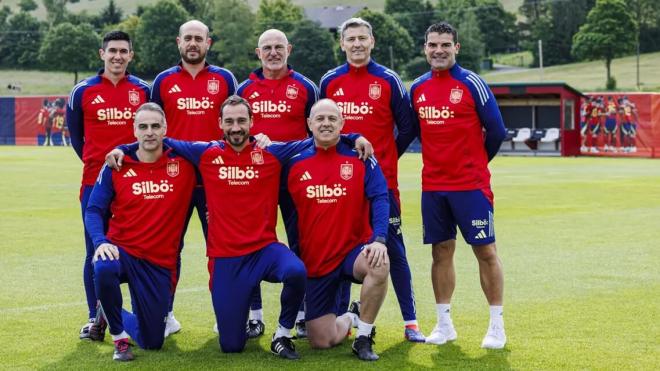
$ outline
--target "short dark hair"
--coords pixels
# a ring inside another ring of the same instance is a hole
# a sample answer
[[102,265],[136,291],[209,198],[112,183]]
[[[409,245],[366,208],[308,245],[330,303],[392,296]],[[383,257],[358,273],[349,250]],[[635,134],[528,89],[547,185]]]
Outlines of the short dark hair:
[[105,50],[109,42],[114,40],[127,41],[129,45],[129,50],[132,50],[132,43],[129,35],[125,32],[117,30],[113,30],[105,34],[102,41],[102,49]]
[[424,36],[425,40],[425,44],[428,40],[428,34],[433,33],[443,34],[447,33],[452,35],[453,40],[454,44],[458,42],[457,31],[453,26],[448,23],[443,21],[438,23],[433,24],[429,27],[427,29]]
[[224,109],[227,106],[234,106],[241,105],[245,106],[248,112],[249,118],[252,119],[253,114],[249,103],[247,100],[237,95],[232,95],[227,98],[222,104],[220,108],[220,117],[222,117]]

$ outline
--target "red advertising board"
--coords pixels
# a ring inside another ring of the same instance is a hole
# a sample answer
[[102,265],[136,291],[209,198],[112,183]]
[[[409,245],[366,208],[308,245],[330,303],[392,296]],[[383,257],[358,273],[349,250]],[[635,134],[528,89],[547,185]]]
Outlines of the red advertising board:
[[65,113],[68,97],[64,96],[35,96],[31,97],[15,97],[15,145],[68,145],[70,141],[65,120]]
[[581,144],[580,151],[582,155],[621,157],[660,157],[660,94],[654,93],[622,93],[586,93],[581,103],[580,113],[581,137]]

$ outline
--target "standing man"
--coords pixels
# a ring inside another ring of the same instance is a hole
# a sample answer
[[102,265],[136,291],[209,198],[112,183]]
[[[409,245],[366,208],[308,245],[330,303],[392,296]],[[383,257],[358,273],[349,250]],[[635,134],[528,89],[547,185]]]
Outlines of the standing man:
[[[357,334],[351,348],[360,360],[375,361],[380,357],[372,350],[374,322],[386,295],[389,260],[386,247],[389,209],[387,183],[375,159],[361,160],[351,144],[339,135],[344,123],[339,107],[332,100],[322,99],[313,106],[308,123],[314,139],[292,144],[273,144],[267,149],[284,160],[287,186],[294,202],[297,213],[297,225],[299,240],[299,254],[307,269],[308,281],[305,295],[306,317],[306,327],[311,347],[323,349],[338,345],[346,338],[351,327],[357,327]],[[338,307],[338,301],[344,280],[362,284],[360,301],[352,303],[350,312]]]
[[[351,18],[340,26],[340,45],[346,56],[348,62],[324,74],[320,84],[320,97],[334,99],[342,111],[345,122],[344,132],[353,132],[363,134],[374,146],[376,157],[381,164],[388,185],[390,206],[389,225],[387,241],[388,253],[391,263],[390,274],[404,320],[404,335],[407,340],[414,342],[424,342],[425,339],[419,328],[416,316],[415,302],[410,268],[407,260],[401,227],[401,218],[397,174],[397,161],[414,138],[413,115],[408,94],[398,75],[394,72],[373,61],[370,56],[375,43],[371,25],[361,18]],[[350,293],[350,284],[344,286],[345,291],[342,301],[342,308],[347,306]],[[395,137],[395,128],[399,135]]]
[[[128,341],[129,336],[143,349],[161,349],[164,339],[165,321],[176,272],[176,266],[179,244],[189,203],[195,183],[195,171],[190,163],[177,156],[169,149],[164,150],[162,141],[167,129],[164,113],[160,107],[153,103],[146,103],[136,111],[134,126],[134,134],[138,141],[137,151],[128,153],[121,170],[116,172],[107,167],[102,169],[90,198],[85,218],[85,223],[96,248],[94,256],[95,286],[103,313],[108,322],[115,347],[113,359],[120,361],[129,361],[134,358]],[[133,314],[122,309],[121,283],[129,283]],[[106,324],[102,317],[91,330],[102,339]],[[106,235],[104,216],[110,212],[112,216]]]
[[[151,101],[160,105],[165,112],[167,121],[169,122],[168,137],[188,141],[211,141],[221,137],[222,133],[218,124],[220,106],[228,96],[233,95],[236,89],[236,80],[233,74],[226,69],[208,64],[205,59],[212,42],[208,27],[200,21],[192,20],[180,26],[177,44],[181,57],[179,64],[160,73],[153,82]],[[205,239],[207,235],[207,210],[204,190],[200,176],[194,192],[184,229],[184,236],[194,208],[196,208],[202,227]],[[179,332],[181,326],[173,314],[174,293],[173,292],[166,328],[167,334]],[[180,274],[181,262],[180,253],[177,262],[177,283]],[[184,245],[182,236],[181,249]]]
[[506,342],[503,319],[503,275],[501,262],[497,255],[493,221],[493,194],[491,190],[488,163],[497,153],[506,133],[502,118],[494,96],[484,81],[476,74],[459,66],[455,60],[460,48],[455,28],[444,22],[429,26],[425,35],[425,54],[431,70],[414,81],[410,92],[421,130],[423,168],[422,173],[422,212],[424,231],[424,243],[432,245],[432,281],[437,307],[437,324],[426,341],[437,345],[457,339],[457,335],[450,316],[450,302],[455,286],[455,272],[453,262],[457,224],[466,242],[471,245],[479,265],[481,285],[490,306],[490,323],[481,347],[496,349],[503,348]]
[[[256,134],[261,133],[267,135],[271,140],[282,142],[305,139],[308,135],[306,120],[313,104],[318,100],[318,89],[312,81],[292,69],[287,63],[292,47],[284,33],[275,29],[270,29],[261,34],[255,51],[262,67],[252,72],[247,80],[239,85],[237,94],[248,101],[254,115],[252,133]],[[292,227],[295,228],[290,197],[285,186],[281,191],[279,197],[280,208],[287,232],[289,247],[297,252],[297,242],[293,235]],[[256,291],[251,306],[248,337],[256,337],[264,333],[264,326],[260,286]],[[304,312],[299,311],[296,321],[297,338],[305,337]]]
[[[104,36],[99,54],[104,63],[104,67],[97,75],[84,80],[75,86],[71,92],[66,112],[66,120],[74,150],[84,164],[80,194],[82,216],[84,221],[88,201],[96,179],[103,164],[105,154],[116,146],[133,140],[133,122],[136,109],[148,100],[149,88],[147,83],[127,73],[127,67],[133,56],[132,44],[129,35],[121,31],[111,31]],[[94,246],[87,230],[85,229],[86,254],[83,271],[83,277],[89,313],[89,322],[80,330],[80,339],[99,340],[90,335],[90,329],[97,315],[97,298],[94,288],[94,271],[92,260],[95,251]],[[110,214],[106,214],[105,219],[106,225]]]

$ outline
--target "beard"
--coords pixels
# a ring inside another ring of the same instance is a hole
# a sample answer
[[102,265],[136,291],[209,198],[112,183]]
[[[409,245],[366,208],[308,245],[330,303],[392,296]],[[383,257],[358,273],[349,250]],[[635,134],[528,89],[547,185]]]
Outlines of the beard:
[[233,132],[225,133],[225,137],[226,141],[230,143],[232,146],[236,146],[239,147],[245,143],[248,139],[249,137],[246,131],[235,131]]
[[192,58],[188,57],[188,51],[184,51],[180,53],[182,60],[189,64],[193,64],[194,65],[202,63],[205,59],[206,55],[206,52],[202,52],[200,49],[196,50],[198,54],[196,58]]

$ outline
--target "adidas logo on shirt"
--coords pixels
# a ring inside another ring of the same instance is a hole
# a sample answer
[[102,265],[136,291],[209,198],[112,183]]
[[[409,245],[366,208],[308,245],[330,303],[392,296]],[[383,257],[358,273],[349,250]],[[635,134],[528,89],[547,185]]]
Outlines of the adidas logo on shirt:
[[105,100],[99,95],[97,95],[92,102],[92,104],[96,104],[105,103]]
[[475,239],[483,239],[487,238],[487,236],[484,230],[480,230],[480,231],[475,237]]
[[418,103],[425,102],[426,100],[425,95],[423,94],[417,99],[416,103]]
[[130,169],[122,176],[125,178],[135,177],[137,176],[136,172],[132,169]]
[[309,171],[305,171],[305,173],[300,177],[300,181],[307,181],[312,179],[311,175],[307,172]]
[[179,93],[183,91],[175,84],[169,89],[168,93],[170,94],[175,93]]
[[247,98],[250,99],[254,99],[260,96],[260,94],[259,93],[255,91],[256,92],[254,92]]
[[221,165],[219,164],[224,164],[224,162],[221,156],[218,156],[218,157],[213,160],[212,159],[212,164]]
[[335,96],[344,96],[344,93],[342,88],[340,88],[333,94],[333,98]]

